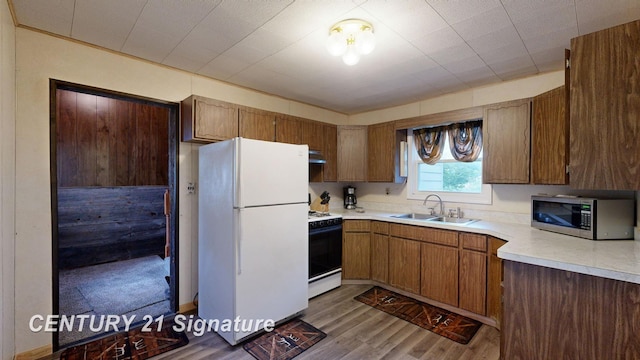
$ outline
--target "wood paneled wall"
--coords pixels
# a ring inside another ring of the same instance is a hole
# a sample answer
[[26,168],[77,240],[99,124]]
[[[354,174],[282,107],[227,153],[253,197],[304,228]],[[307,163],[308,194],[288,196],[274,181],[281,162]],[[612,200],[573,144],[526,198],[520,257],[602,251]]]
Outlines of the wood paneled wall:
[[59,187],[90,186],[119,186],[168,185],[169,108],[133,102],[61,89],[57,89],[56,97],[57,105],[56,131],[57,135],[57,178]]
[[113,261],[130,259],[144,256],[164,254],[166,219],[164,213],[164,192],[167,188],[162,186],[126,187],[84,187],[58,188],[58,265],[60,269],[74,268]]

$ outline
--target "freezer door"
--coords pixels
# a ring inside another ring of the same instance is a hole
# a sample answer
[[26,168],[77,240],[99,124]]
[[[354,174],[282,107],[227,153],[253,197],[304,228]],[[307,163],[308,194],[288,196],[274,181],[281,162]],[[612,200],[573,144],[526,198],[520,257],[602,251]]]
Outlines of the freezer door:
[[263,141],[241,138],[237,138],[236,171],[236,184],[237,188],[235,208],[279,204],[306,203],[308,199],[308,146]]
[[[307,308],[308,304],[308,240],[307,203],[288,205],[237,209],[240,227],[237,248],[236,317],[252,321],[271,319],[278,321],[291,316]],[[238,340],[250,335],[253,331],[241,331],[235,335]]]

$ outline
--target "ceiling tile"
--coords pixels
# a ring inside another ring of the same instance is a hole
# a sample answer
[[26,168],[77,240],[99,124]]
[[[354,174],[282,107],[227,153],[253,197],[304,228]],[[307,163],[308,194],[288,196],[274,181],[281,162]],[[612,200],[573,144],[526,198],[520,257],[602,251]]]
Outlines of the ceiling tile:
[[443,18],[448,24],[454,24],[491,11],[497,8],[502,8],[501,0],[454,0],[426,0]]
[[636,0],[616,0],[600,1],[576,0],[576,10],[578,21],[578,28],[581,35],[586,34],[603,29],[632,21],[640,18],[640,1]]
[[155,61],[160,62],[183,40],[188,33],[218,5],[221,0],[215,1],[202,1],[191,3],[191,6],[185,7],[182,3],[169,0],[155,0],[147,2],[127,40],[122,48],[123,52]]
[[74,12],[74,6],[75,0],[12,0],[15,13],[19,16],[19,23],[25,25],[63,36],[70,36],[71,32]]
[[76,1],[75,12],[71,36],[76,39],[108,48],[114,50],[121,50],[130,32],[134,26],[147,1],[145,0],[112,0],[107,2],[98,0]]

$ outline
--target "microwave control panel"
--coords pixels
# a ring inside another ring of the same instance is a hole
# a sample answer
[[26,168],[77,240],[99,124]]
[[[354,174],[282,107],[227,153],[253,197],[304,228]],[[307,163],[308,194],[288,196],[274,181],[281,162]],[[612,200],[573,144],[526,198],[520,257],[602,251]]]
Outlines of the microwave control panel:
[[581,221],[580,226],[582,229],[589,230],[591,229],[592,214],[591,209],[591,205],[583,204],[581,206]]

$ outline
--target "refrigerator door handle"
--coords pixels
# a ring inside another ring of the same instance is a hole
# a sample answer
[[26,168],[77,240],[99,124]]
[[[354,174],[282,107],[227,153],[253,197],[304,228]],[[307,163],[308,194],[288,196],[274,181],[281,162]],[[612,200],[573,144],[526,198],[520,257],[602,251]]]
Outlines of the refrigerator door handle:
[[241,222],[243,209],[241,207],[238,211],[238,215],[235,222],[236,230],[235,228],[236,236],[235,235],[236,243],[236,261],[237,275],[241,275],[242,271],[241,241],[242,239],[242,227],[240,223]]

